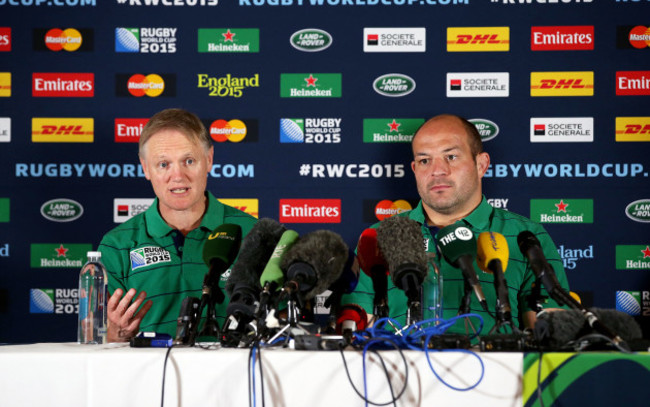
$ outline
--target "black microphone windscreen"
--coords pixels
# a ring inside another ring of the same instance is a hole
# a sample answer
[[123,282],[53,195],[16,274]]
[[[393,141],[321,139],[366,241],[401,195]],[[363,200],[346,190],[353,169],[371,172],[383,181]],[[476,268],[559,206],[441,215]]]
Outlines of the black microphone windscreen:
[[304,299],[309,299],[328,289],[329,286],[338,279],[342,272],[348,259],[348,247],[343,240],[341,236],[334,232],[326,230],[317,230],[299,237],[298,239],[284,255],[281,261],[281,268],[285,271],[294,263],[305,263],[311,267],[316,274],[317,280],[314,286],[304,294]]
[[392,278],[395,283],[396,273],[407,265],[411,271],[415,272],[420,284],[424,279],[427,272],[427,260],[421,228],[420,224],[404,216],[393,216],[381,222],[377,228],[377,242],[382,254],[388,265],[389,271]]
[[[563,349],[567,348],[567,343],[576,340],[585,335],[594,332],[590,326],[586,317],[581,311],[573,309],[561,311],[546,312],[539,315],[535,326],[536,337],[546,345],[553,349]],[[632,316],[617,310],[596,308],[588,309],[597,317],[600,322],[625,341],[630,341],[642,338],[641,328]]]
[[202,257],[204,262],[210,269],[212,273],[222,274],[233,262],[237,256],[241,243],[242,230],[240,226],[235,224],[222,224],[214,229],[203,244]]
[[261,275],[278,241],[286,229],[283,225],[273,219],[267,218],[263,218],[258,220],[248,233],[243,239],[237,260],[233,265],[230,276],[225,285],[225,289],[230,297],[236,285],[240,284],[244,284],[252,288],[261,288],[259,281]]

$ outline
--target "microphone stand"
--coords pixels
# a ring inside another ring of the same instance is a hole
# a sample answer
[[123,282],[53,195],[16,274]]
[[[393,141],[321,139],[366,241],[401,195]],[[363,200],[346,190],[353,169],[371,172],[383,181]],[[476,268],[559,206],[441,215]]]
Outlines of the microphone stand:
[[[220,335],[220,330],[216,320],[216,313],[215,308],[216,304],[221,304],[226,299],[224,294],[218,285],[218,276],[214,278],[209,271],[204,278],[201,301],[199,309],[199,315],[202,315],[207,306],[205,322],[203,328],[198,335],[197,340],[206,339],[211,339],[216,342],[219,341]],[[198,327],[198,323],[194,326]]]
[[298,293],[291,290],[287,290],[282,293],[289,293],[289,298],[287,302],[287,322],[276,334],[267,341],[267,343],[272,343],[283,334],[288,331],[285,342],[286,345],[293,335],[292,330],[294,328],[298,328],[305,334],[312,334],[306,328],[300,325],[298,320],[300,315],[297,302],[305,302],[299,300],[297,297]]

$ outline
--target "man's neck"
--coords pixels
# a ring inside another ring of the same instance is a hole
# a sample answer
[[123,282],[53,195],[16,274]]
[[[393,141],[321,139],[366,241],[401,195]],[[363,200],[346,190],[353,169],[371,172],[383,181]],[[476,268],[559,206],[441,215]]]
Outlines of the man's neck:
[[480,200],[474,205],[470,206],[471,209],[462,211],[456,211],[452,213],[448,214],[438,212],[429,207],[423,203],[423,208],[425,217],[428,225],[437,227],[442,228],[452,224],[464,218],[474,211],[482,201]]
[[172,228],[180,231],[185,236],[191,231],[195,229],[200,225],[204,215],[207,210],[207,197],[205,197],[202,204],[197,206],[183,211],[179,211],[159,206],[159,212],[164,221]]

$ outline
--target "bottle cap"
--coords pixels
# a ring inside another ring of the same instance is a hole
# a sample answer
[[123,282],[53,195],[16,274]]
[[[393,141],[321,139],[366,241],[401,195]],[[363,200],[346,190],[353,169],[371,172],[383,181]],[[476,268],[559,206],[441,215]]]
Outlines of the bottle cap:
[[88,251],[87,253],[87,257],[97,257],[101,258],[101,252],[97,251]]

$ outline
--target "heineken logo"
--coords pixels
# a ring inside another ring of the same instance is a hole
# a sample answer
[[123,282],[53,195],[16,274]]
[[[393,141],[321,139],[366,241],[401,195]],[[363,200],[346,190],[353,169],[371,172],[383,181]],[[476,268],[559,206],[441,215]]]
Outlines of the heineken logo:
[[92,250],[92,244],[78,244],[60,243],[54,244],[47,243],[43,244],[31,244],[30,263],[31,268],[81,268],[85,261],[87,252]]
[[531,212],[531,219],[540,223],[593,223],[593,200],[589,199],[532,199],[530,204]]
[[198,52],[203,53],[255,53],[259,52],[259,29],[255,28],[245,29],[221,28],[211,29],[205,28],[203,29],[198,29]]
[[406,75],[395,73],[379,76],[373,83],[373,87],[376,92],[382,95],[392,97],[401,97],[410,94],[415,89],[416,85],[415,81],[410,77]]
[[650,223],[650,199],[645,199],[641,200],[638,200],[631,203],[626,207],[625,212],[628,217],[633,220],[637,222]]
[[281,74],[280,83],[280,96],[284,98],[337,98],[341,97],[342,91],[342,75],[339,73],[299,73],[295,74]]
[[485,119],[478,118],[476,119],[468,119],[477,129],[480,135],[483,142],[490,140],[496,137],[499,132],[499,128],[497,124],[489,120]]
[[616,270],[650,270],[650,245],[616,245]]
[[363,119],[363,139],[364,143],[410,143],[412,140],[417,129],[424,123],[424,119],[414,118],[379,118],[375,119]]
[[301,51],[308,52],[316,52],[321,51],[327,48],[331,45],[333,40],[331,35],[325,31],[318,29],[306,29],[295,32],[290,38],[290,42],[293,47]]
[[83,212],[83,208],[81,204],[71,199],[59,198],[60,199],[55,199],[45,202],[41,207],[41,214],[48,220],[56,222],[70,222],[75,220],[82,216]]

